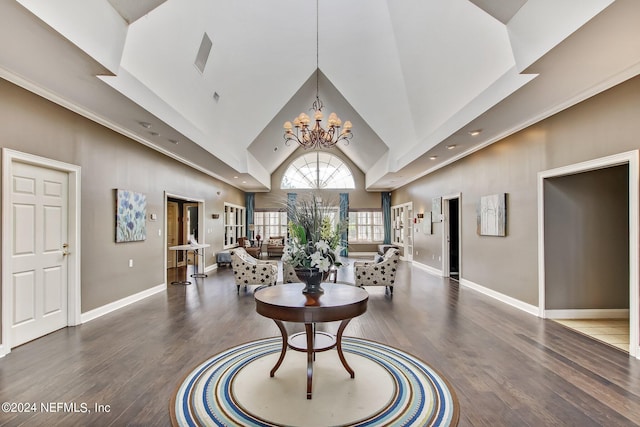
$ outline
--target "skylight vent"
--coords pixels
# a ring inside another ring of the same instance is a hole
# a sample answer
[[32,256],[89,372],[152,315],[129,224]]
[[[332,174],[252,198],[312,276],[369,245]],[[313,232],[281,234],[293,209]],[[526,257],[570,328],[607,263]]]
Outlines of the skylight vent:
[[212,46],[212,42],[207,33],[204,33],[199,50],[196,57],[195,64],[196,68],[202,73],[204,73],[204,70],[207,63]]

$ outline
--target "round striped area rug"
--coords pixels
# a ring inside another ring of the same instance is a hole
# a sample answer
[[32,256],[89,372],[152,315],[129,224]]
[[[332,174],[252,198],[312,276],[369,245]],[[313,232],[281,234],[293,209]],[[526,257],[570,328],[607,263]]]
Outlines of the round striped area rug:
[[455,393],[445,378],[424,362],[401,350],[372,341],[350,337],[343,337],[343,351],[348,362],[355,372],[355,378],[351,378],[340,362],[336,350],[316,353],[313,375],[313,399],[306,399],[306,353],[288,350],[285,359],[273,378],[268,375],[279,356],[282,340],[274,337],[251,342],[234,347],[212,357],[198,366],[183,380],[170,404],[171,419],[174,426],[301,426],[305,427],[354,426],[456,426],[459,418],[459,406]]

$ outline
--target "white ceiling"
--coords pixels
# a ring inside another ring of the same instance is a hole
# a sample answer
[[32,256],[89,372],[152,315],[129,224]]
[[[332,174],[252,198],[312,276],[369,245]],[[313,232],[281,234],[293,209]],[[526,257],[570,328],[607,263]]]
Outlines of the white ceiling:
[[[334,110],[343,120],[352,120],[354,139],[339,148],[365,173],[368,191],[394,189],[618,83],[640,72],[640,3],[636,0],[527,0],[502,1],[476,0],[319,0],[319,51],[316,65],[316,2],[312,0],[229,1],[217,0],[61,0],[52,3],[36,0],[0,1],[0,76],[245,191],[269,191],[271,174],[297,147],[284,146],[282,124],[309,109],[316,95],[316,75],[326,114]],[[205,32],[214,43],[203,74],[193,64]],[[483,129],[475,138],[467,133],[472,129]]]

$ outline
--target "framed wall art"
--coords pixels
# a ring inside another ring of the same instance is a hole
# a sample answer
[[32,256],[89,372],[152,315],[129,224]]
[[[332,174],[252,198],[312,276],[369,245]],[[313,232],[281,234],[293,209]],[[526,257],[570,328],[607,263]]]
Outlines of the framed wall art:
[[431,235],[432,233],[432,212],[426,212],[425,211],[423,220],[421,226],[422,224],[422,229],[423,233],[427,235]]
[[146,238],[146,194],[120,189],[116,189],[116,243],[139,241],[144,241]]
[[477,222],[477,233],[482,236],[506,236],[506,193],[500,193],[481,197],[478,207]]
[[442,220],[442,197],[435,197],[437,198],[432,198],[432,222],[436,223],[437,222],[441,222]]

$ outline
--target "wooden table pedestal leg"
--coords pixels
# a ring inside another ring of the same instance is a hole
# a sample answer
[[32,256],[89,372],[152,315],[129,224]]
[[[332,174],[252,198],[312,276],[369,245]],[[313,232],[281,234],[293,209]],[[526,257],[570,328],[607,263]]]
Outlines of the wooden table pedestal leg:
[[341,361],[343,365],[349,374],[351,378],[354,378],[355,374],[353,370],[348,364],[344,356],[342,349],[342,336],[345,329],[347,325],[351,319],[346,319],[341,322],[336,337],[336,345],[338,354]]
[[307,399],[312,399],[312,380],[313,372],[314,350],[314,337],[313,324],[305,323],[305,328],[307,343]]
[[282,347],[280,356],[277,362],[270,372],[270,377],[274,377],[275,373],[282,363],[284,359],[286,353],[288,342],[288,335],[285,327],[282,321],[276,320],[274,318],[274,321],[278,327],[281,333],[282,337]]

